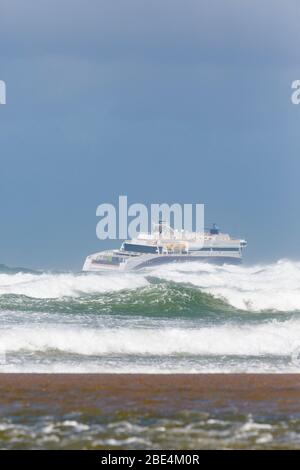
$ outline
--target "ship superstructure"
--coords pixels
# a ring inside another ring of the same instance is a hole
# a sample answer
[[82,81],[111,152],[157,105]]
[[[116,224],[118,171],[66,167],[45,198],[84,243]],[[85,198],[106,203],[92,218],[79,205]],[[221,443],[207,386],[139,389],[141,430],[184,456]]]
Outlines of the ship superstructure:
[[242,251],[247,245],[247,241],[236,238],[232,238],[229,234],[221,232],[215,224],[209,229],[202,232],[194,232],[174,230],[163,221],[159,221],[159,223],[154,225],[154,230],[150,233],[140,233],[136,238],[124,241],[119,249],[102,251],[88,256],[83,267],[83,271],[111,271],[120,270],[129,271],[174,262],[197,261],[221,264],[236,264],[241,262],[242,258]]

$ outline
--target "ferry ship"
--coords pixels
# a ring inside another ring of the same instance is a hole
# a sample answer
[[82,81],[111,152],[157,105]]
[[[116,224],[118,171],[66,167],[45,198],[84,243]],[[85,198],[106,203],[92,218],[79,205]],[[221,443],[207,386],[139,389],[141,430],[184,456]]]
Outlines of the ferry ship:
[[246,241],[242,239],[232,238],[229,234],[221,232],[215,224],[209,229],[207,229],[203,232],[194,232],[174,230],[163,221],[159,221],[159,223],[154,226],[154,230],[150,233],[140,233],[137,238],[124,241],[120,249],[102,251],[88,256],[85,261],[82,271],[126,271],[137,270],[145,268],[169,263],[191,261],[205,262],[217,264],[239,264],[242,260],[242,250],[248,245]]

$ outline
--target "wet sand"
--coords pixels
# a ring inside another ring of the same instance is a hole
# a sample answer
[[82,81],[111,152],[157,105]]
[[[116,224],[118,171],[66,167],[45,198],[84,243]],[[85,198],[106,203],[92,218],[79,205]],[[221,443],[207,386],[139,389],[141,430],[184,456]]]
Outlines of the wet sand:
[[218,403],[229,404],[231,400],[239,400],[246,406],[256,406],[260,403],[269,402],[283,410],[300,406],[300,374],[21,374],[0,374],[0,403],[10,405],[16,400],[30,406],[32,399],[35,404],[39,403],[62,408],[84,407],[100,401],[111,406],[117,406],[125,403],[129,406],[145,408],[161,406],[172,409],[178,407],[194,405],[198,401],[207,401],[208,405],[214,402]]
[[[109,374],[0,374],[0,412],[6,426],[1,448],[225,448],[297,448],[300,443],[300,374],[199,374],[195,375]],[[21,431],[16,441],[11,431],[15,427]],[[32,435],[30,440],[26,433]]]

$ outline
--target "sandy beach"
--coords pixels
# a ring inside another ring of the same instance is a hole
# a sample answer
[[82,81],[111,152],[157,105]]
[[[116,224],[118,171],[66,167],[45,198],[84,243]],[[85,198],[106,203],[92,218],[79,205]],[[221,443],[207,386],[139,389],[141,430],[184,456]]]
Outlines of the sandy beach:
[[0,374],[0,404],[2,416],[0,438],[1,448],[50,448],[104,449],[167,448],[171,449],[232,448],[297,448],[298,438],[295,434],[300,424],[300,374],[199,374],[195,375],[109,374]]
[[206,402],[207,407],[218,405],[227,405],[232,401],[240,402],[241,406],[251,409],[269,403],[284,411],[300,408],[299,396],[300,392],[300,374],[19,374],[0,374],[0,404],[10,406],[17,402],[25,406],[33,406],[46,404],[50,407],[59,407],[63,410],[84,409],[92,405],[102,404],[103,407],[122,407],[145,410],[152,409],[177,410],[181,408],[190,408],[201,402]]

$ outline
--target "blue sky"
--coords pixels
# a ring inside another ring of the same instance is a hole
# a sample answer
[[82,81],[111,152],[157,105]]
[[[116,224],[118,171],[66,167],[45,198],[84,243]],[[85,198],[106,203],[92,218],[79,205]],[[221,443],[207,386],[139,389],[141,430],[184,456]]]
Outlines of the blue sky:
[[300,40],[299,18],[300,6],[299,1],[255,0],[242,2],[218,0],[97,0],[0,0],[0,78],[7,83],[7,104],[0,107],[0,263],[50,269],[80,269],[84,258],[88,253],[106,248],[107,244],[96,239],[96,207],[103,202],[116,202],[120,194],[127,194],[130,202],[155,203],[159,202],[206,203],[206,223],[217,221],[223,229],[247,239],[249,244],[245,257],[247,262],[276,260],[285,257],[300,259],[299,243],[300,229],[298,202],[300,198],[300,106],[291,105],[291,82],[300,78],[299,48]]

